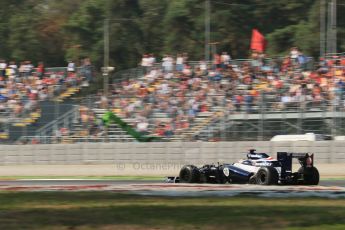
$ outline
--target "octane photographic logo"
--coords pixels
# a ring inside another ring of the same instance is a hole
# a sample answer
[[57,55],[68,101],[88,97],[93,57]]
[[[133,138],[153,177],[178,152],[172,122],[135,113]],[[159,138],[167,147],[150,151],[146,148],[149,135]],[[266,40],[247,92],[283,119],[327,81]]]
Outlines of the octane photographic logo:
[[185,164],[177,163],[138,163],[140,162],[134,163],[122,163],[116,162],[115,165],[116,170],[121,170],[119,171],[127,170],[146,171],[163,171],[180,170],[184,165]]
[[125,163],[115,163],[115,166],[117,170],[121,170],[121,171],[126,169],[126,167]]

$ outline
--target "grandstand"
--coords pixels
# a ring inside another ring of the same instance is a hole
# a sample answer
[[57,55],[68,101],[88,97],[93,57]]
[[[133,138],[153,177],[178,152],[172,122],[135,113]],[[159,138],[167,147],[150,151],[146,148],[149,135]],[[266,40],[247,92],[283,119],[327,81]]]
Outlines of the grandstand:
[[31,72],[23,73],[13,67],[9,67],[11,71],[7,71],[5,76],[1,76],[0,99],[0,143],[14,143],[20,136],[33,134],[37,129],[56,118],[58,114],[54,114],[55,107],[63,114],[71,106],[63,102],[81,89],[84,77],[79,72],[80,68],[76,73],[68,72],[66,68],[46,68],[44,72],[39,73],[33,68]]
[[[66,113],[40,128],[31,136],[21,137],[27,140],[35,140],[39,143],[62,143],[120,141],[136,141],[133,137],[116,124],[105,125],[101,118],[108,109],[143,135],[152,135],[160,137],[166,141],[190,141],[203,140],[207,141],[252,140],[268,140],[273,136],[279,134],[299,134],[309,132],[332,135],[344,135],[344,96],[345,84],[344,65],[345,56],[329,57],[316,63],[311,57],[304,66],[288,57],[273,59],[261,59],[233,60],[226,65],[218,66],[208,62],[208,70],[203,69],[204,62],[192,62],[184,63],[184,67],[177,70],[167,70],[160,62],[146,69],[140,67],[115,73],[114,80],[110,87],[111,95],[106,98],[101,92],[97,95],[92,95],[82,101],[80,105],[75,105]],[[81,81],[75,80],[73,87],[58,86],[60,90],[53,99],[60,102],[74,94],[80,89]]]

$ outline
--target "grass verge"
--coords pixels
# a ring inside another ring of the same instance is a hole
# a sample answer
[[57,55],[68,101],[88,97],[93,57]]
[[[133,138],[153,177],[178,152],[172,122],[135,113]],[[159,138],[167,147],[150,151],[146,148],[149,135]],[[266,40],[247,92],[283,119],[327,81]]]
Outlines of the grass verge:
[[345,199],[299,198],[279,198],[229,197],[225,198],[217,197],[184,198],[178,197],[154,197],[120,194],[109,192],[0,192],[0,229],[54,229],[52,230],[77,229],[85,230],[92,229],[228,229],[309,229],[345,229]]

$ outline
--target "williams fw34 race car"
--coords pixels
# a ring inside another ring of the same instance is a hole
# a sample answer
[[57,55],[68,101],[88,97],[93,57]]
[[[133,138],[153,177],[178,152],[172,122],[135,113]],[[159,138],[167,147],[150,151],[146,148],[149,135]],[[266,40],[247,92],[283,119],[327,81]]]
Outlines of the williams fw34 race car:
[[[285,185],[317,185],[319,182],[319,172],[314,166],[314,154],[304,153],[299,153],[277,152],[277,159],[274,159],[265,153],[257,153],[252,148],[247,155],[247,159],[231,164],[217,164],[205,165],[199,168],[193,165],[184,165],[181,169],[178,177],[167,177],[167,182],[178,183],[217,183],[222,184],[227,183],[244,183],[264,185],[276,185],[280,184]],[[292,171],[292,163],[293,157],[297,159],[301,166],[296,173]]]

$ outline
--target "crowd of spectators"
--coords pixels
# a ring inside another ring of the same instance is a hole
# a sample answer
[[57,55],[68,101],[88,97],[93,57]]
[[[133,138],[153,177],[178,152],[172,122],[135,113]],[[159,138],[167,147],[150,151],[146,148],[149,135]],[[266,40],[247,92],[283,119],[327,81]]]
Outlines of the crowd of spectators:
[[[13,61],[8,62],[8,63],[4,60],[0,60],[0,114],[3,116],[11,115],[15,117],[19,117],[29,112],[37,109],[38,105],[37,100],[46,98],[48,94],[48,90],[43,84],[43,79],[44,67],[43,63],[39,63],[36,70],[30,61],[26,61],[22,62],[19,66]],[[34,71],[36,76],[33,75]]]
[[227,114],[238,113],[253,113],[260,112],[262,108],[268,111],[278,111],[308,109],[332,110],[336,104],[337,108],[344,108],[345,76],[344,68],[345,64],[345,56],[335,56],[321,59],[317,61],[310,59],[294,46],[287,56],[277,59],[268,58],[265,54],[253,52],[250,59],[239,62],[233,59],[225,52],[215,54],[211,64],[204,61],[196,62],[188,62],[188,54],[178,54],[175,59],[172,55],[165,55],[160,63],[156,63],[156,59],[152,54],[143,56],[141,65],[146,68],[146,73],[142,78],[123,81],[114,87],[111,98],[104,98],[99,101],[100,106],[113,108],[115,112],[125,118],[133,120],[138,131],[145,133],[152,132],[156,135],[170,137],[179,134],[192,125],[197,115],[202,112],[213,112],[214,108],[221,107]]
[[31,61],[24,61],[18,64],[14,61],[0,60],[0,117],[3,122],[12,122],[27,118],[33,112],[38,113],[40,112],[39,101],[49,100],[54,99],[70,88],[74,88],[86,83],[87,84],[92,78],[92,67],[89,57],[82,60],[81,65],[78,70],[74,62],[69,61],[67,68],[46,68],[43,62],[38,62],[36,66],[33,65]]
[[[56,130],[52,142],[55,143],[67,142],[77,140],[84,137],[94,138],[103,137],[105,133],[104,125],[101,119],[97,118],[95,114],[92,109],[85,106],[80,106],[78,112],[77,120],[75,122],[75,126],[69,127],[63,126]],[[73,136],[74,140],[69,137]]]
[[[280,58],[270,58],[261,53],[253,52],[250,58],[246,60],[232,60],[231,56],[226,52],[214,55],[211,62],[204,61],[192,62],[188,60],[188,53],[177,54],[175,58],[171,55],[164,55],[159,63],[153,54],[144,54],[140,64],[144,69],[144,76],[134,79],[128,79],[114,85],[111,89],[111,96],[106,97],[100,92],[96,107],[110,109],[118,115],[131,123],[142,134],[152,134],[163,137],[172,137],[183,133],[195,124],[196,118],[202,114],[215,115],[220,111],[228,115],[239,113],[245,113],[276,112],[314,110],[324,111],[344,108],[345,78],[345,56],[334,56],[314,60],[306,56],[294,46],[288,55]],[[84,109],[89,112],[81,112],[83,128],[88,135],[100,137],[105,134],[102,122],[94,115],[90,109]]]

